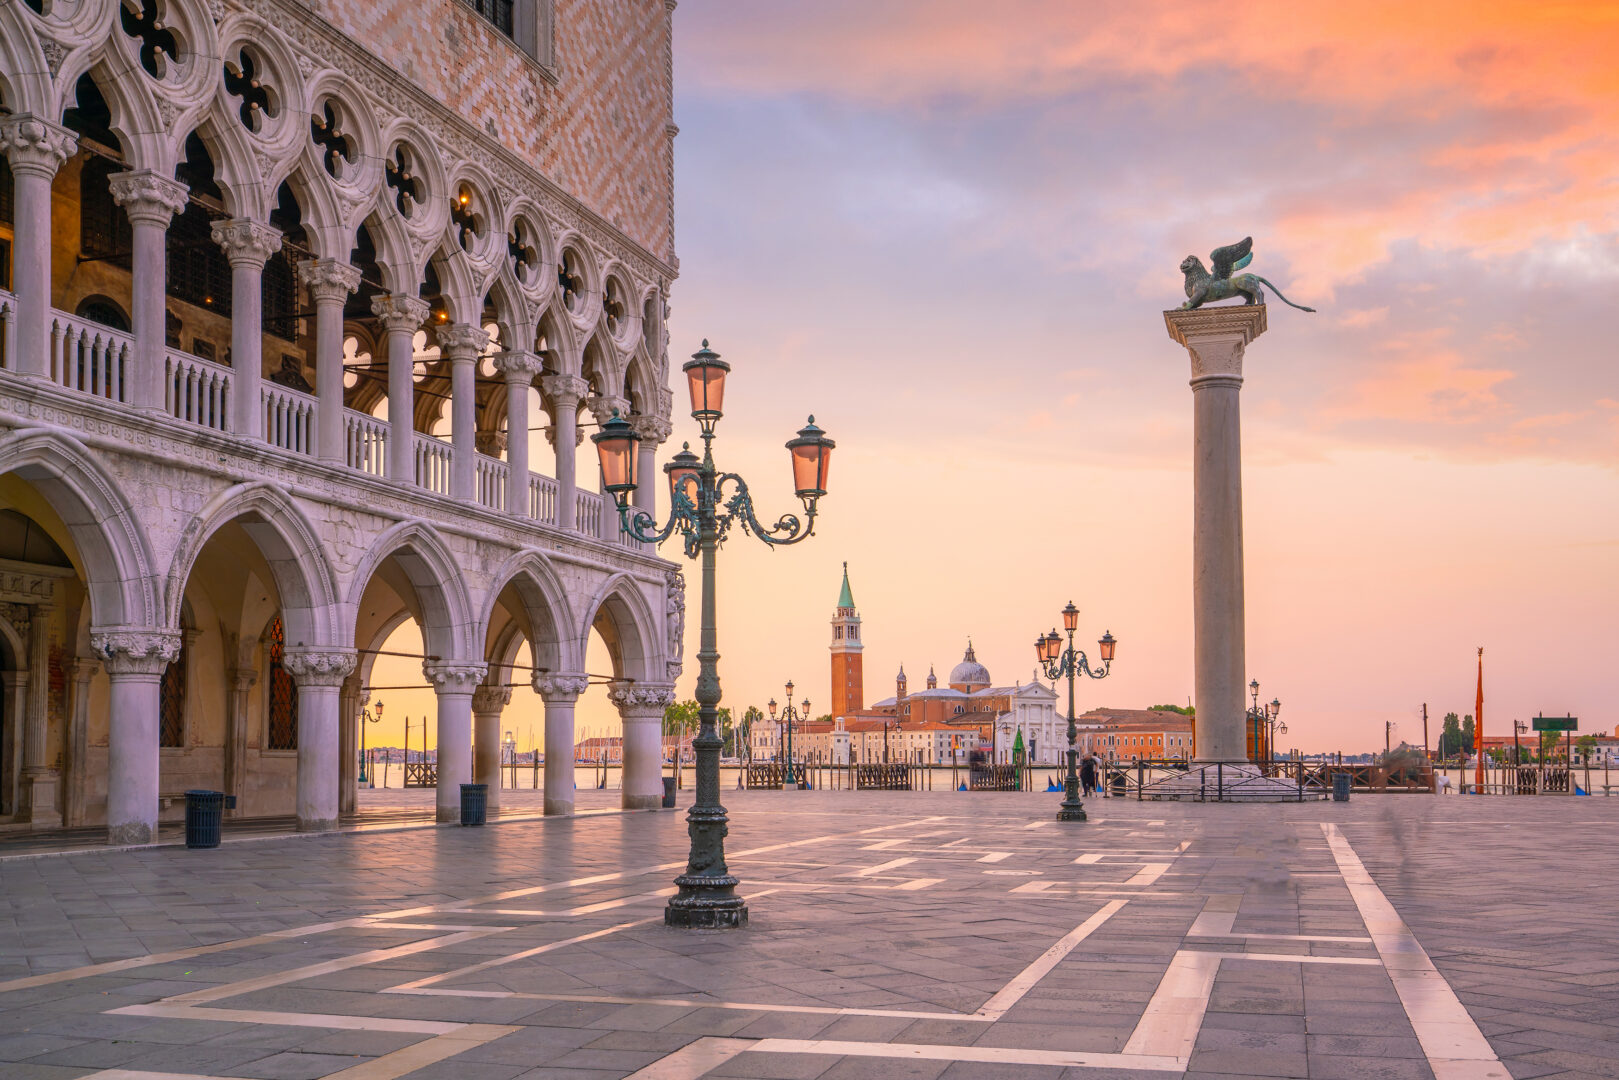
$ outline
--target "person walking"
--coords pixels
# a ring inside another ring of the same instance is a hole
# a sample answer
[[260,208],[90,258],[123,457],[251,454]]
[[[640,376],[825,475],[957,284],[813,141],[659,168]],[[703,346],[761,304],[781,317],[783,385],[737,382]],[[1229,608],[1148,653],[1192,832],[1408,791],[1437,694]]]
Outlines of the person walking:
[[1080,776],[1084,797],[1090,797],[1094,795],[1097,785],[1097,777],[1094,757],[1086,756],[1081,763]]

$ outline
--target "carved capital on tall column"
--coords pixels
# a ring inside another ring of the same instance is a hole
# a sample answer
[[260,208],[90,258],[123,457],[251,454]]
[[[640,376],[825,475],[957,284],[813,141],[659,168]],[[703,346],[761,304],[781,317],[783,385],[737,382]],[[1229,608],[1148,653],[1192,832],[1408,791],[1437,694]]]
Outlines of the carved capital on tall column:
[[1171,338],[1188,349],[1191,359],[1192,383],[1195,387],[1202,380],[1212,378],[1241,380],[1245,346],[1267,329],[1265,304],[1164,311],[1165,323]]
[[300,686],[340,687],[356,666],[357,655],[354,650],[348,650],[288,647],[284,652],[283,666],[294,678]]
[[210,237],[220,246],[231,265],[260,269],[270,257],[280,250],[282,243],[282,234],[280,230],[268,224],[245,218],[213,222]]
[[480,430],[475,435],[475,445],[477,452],[489,457],[499,457],[505,450],[508,444],[507,433],[503,431],[490,431]]
[[109,186],[115,202],[124,208],[132,224],[167,228],[173,216],[182,212],[187,204],[188,187],[178,181],[149,170],[113,174],[109,179]]
[[161,676],[168,664],[178,657],[182,646],[183,638],[180,631],[156,628],[116,628],[91,632],[91,648],[102,659],[110,676],[135,675]]
[[588,688],[588,676],[583,674],[536,672],[533,677],[533,687],[545,703],[567,705],[572,704]]
[[361,274],[359,270],[346,262],[328,258],[324,258],[300,264],[299,275],[316,303],[346,303],[348,295],[357,290],[361,280]]
[[387,294],[374,297],[370,307],[381,323],[385,332],[406,331],[414,333],[426,320],[430,312],[430,305],[421,299],[403,294]]
[[630,417],[632,405],[628,398],[611,395],[591,395],[584,400],[586,406],[599,424],[605,424],[615,413],[626,420]]
[[541,357],[531,352],[514,350],[494,354],[491,358],[492,365],[496,371],[503,375],[508,385],[525,386],[531,384],[535,376],[543,371],[543,361]]
[[457,323],[438,327],[436,334],[439,346],[444,357],[451,360],[475,359],[487,346],[490,339],[486,332],[475,326],[463,323]]
[[669,420],[648,415],[629,416],[629,422],[632,428],[641,438],[641,445],[656,447],[667,441],[672,433],[672,424]]
[[473,692],[472,709],[475,714],[499,713],[509,704],[512,696],[512,688],[504,685],[497,686],[485,684],[480,686]]
[[428,661],[423,662],[424,675],[437,693],[462,694],[472,695],[486,679],[488,664],[457,661]]
[[41,175],[48,179],[54,176],[66,159],[77,152],[77,135],[61,125],[33,114],[20,114],[0,119],[0,149],[14,173]]
[[545,394],[556,406],[576,408],[590,390],[588,381],[578,376],[562,374],[544,376],[541,380],[541,385]]
[[623,717],[638,717],[655,716],[661,718],[667,707],[675,702],[675,691],[672,685],[647,684],[623,682],[614,682],[609,685],[609,700],[616,706]]

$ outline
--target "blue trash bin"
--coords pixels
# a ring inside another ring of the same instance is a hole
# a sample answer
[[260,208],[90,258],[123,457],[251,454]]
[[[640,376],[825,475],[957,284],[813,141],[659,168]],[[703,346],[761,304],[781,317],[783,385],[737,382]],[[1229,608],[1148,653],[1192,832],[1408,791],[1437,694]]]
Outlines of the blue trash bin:
[[460,784],[461,810],[460,825],[465,826],[482,826],[486,823],[487,809],[487,784],[467,784]]
[[674,778],[666,776],[662,778],[663,789],[662,808],[676,808],[676,783]]
[[1333,774],[1333,802],[1346,802],[1350,800],[1351,782],[1351,775],[1347,772],[1338,772]]
[[223,809],[225,805],[225,795],[221,792],[200,789],[186,791],[185,818],[186,847],[190,849],[217,848],[221,842]]

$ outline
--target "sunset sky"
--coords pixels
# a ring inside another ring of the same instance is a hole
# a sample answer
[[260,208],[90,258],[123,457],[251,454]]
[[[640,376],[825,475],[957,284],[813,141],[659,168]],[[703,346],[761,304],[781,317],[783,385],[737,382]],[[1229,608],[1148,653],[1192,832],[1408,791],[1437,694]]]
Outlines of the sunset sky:
[[[933,662],[943,679],[970,637],[998,682],[1030,678],[1033,640],[1074,599],[1087,643],[1109,628],[1121,641],[1114,676],[1080,688],[1080,709],[1186,701],[1192,692],[1190,406],[1187,354],[1166,337],[1161,311],[1181,302],[1180,259],[1253,235],[1253,267],[1317,315],[1271,303],[1269,332],[1249,348],[1243,396],[1249,673],[1284,703],[1282,748],[1370,750],[1393,719],[1396,740],[1422,741],[1420,712],[1472,711],[1475,647],[1486,647],[1486,731],[1509,732],[1511,719],[1572,711],[1585,732],[1619,725],[1612,654],[1619,643],[1619,377],[1613,336],[1619,245],[1619,4],[1287,5],[827,0],[809,3],[682,1],[676,13],[677,243],[681,264],[670,327],[675,368],[704,336],[734,365],[717,451],[722,465],[748,476],[763,517],[793,504],[784,442],[811,411],[839,444],[816,538],[778,552],[736,535],[720,554],[721,674],[728,705],[761,704],[793,678],[819,714],[828,698],[828,625],[845,559],[865,626],[867,701],[890,695],[901,662],[917,688]],[[581,725],[617,732],[601,690],[582,703]],[[507,726],[540,728],[538,705],[518,695]],[[692,592],[683,695],[692,693],[697,598]],[[696,428],[677,408],[675,450]]]

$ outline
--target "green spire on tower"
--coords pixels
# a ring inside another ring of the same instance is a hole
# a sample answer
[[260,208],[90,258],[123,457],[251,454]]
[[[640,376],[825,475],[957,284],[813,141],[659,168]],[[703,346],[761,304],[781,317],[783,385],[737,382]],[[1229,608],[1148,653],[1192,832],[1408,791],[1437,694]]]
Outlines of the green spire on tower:
[[847,567],[847,562],[843,562],[843,581],[838,604],[839,608],[848,608],[853,609],[855,606],[849,581]]

